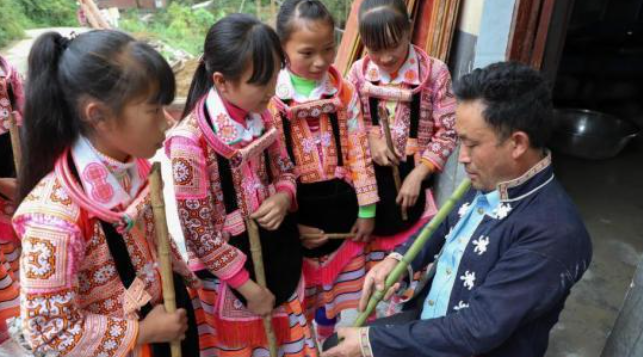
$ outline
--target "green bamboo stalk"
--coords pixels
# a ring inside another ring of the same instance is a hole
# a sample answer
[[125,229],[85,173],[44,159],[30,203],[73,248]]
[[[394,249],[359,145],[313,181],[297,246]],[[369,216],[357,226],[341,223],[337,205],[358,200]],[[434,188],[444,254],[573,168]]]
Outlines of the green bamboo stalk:
[[424,227],[403,258],[386,278],[384,290],[376,290],[371,297],[365,310],[357,318],[353,326],[360,327],[365,323],[367,319],[375,310],[376,306],[383,298],[386,292],[399,280],[401,276],[407,272],[407,268],[419,253],[428,240],[439,226],[453,209],[457,203],[469,189],[471,184],[469,179],[465,179],[457,188],[428,224]]

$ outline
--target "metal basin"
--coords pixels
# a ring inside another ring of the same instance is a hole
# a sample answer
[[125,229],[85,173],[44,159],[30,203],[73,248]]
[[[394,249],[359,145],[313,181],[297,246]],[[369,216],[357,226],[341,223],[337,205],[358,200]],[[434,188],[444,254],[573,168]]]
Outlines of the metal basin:
[[606,159],[616,156],[626,145],[630,141],[640,133],[640,129],[633,123],[608,114],[584,109],[554,109],[554,129],[550,146],[553,150],[577,157],[589,159]]

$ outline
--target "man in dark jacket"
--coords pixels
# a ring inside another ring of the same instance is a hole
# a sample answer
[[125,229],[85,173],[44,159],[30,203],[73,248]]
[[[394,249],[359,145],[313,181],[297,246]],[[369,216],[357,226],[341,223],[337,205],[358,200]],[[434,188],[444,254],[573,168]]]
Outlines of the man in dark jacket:
[[[572,287],[581,277],[590,264],[592,252],[590,238],[576,209],[553,173],[550,155],[545,146],[550,136],[553,118],[550,89],[538,72],[524,65],[513,63],[496,63],[466,75],[455,85],[455,93],[459,102],[456,114],[456,127],[461,143],[459,158],[472,183],[472,187],[410,265],[414,272],[434,262],[434,274],[427,285],[428,295],[422,298],[418,309],[375,322],[370,327],[339,329],[338,334],[344,341],[324,353],[323,357],[391,357],[395,356],[436,357],[543,357],[547,349],[549,332],[557,321]],[[383,289],[385,279],[415,239],[411,239],[368,273],[364,287],[361,308],[365,307],[373,289]],[[399,287],[399,283],[386,293],[388,297]]]

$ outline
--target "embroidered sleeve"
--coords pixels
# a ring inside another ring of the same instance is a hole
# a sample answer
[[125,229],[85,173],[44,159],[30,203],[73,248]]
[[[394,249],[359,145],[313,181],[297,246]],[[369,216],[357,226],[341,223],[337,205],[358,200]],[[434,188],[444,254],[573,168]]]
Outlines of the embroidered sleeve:
[[[202,269],[206,268],[213,274],[223,280],[230,279],[242,271],[246,256],[238,249],[228,244],[216,228],[215,224],[222,227],[225,217],[216,211],[214,194],[210,186],[210,181],[206,174],[207,170],[204,152],[197,143],[189,139],[181,137],[173,137],[167,142],[169,156],[172,163],[173,179],[179,214],[179,218],[183,231],[190,260],[190,264]],[[222,197],[218,197],[218,201],[222,201]]]
[[[432,102],[433,135],[428,141],[427,147],[422,154],[422,159],[430,161],[440,172],[444,167],[447,160],[457,144],[457,136],[454,129],[455,119],[456,100],[452,90],[451,76],[445,64],[437,61],[433,63],[433,71],[432,76],[437,79],[429,83],[432,87],[430,91],[423,91],[423,95],[432,95],[432,98],[428,99]],[[429,115],[422,110],[422,115]],[[428,100],[423,97],[423,101]]]
[[271,167],[269,168],[275,178],[274,184],[277,192],[284,192],[290,196],[291,200],[291,204],[290,211],[297,211],[296,190],[296,177],[294,171],[294,166],[288,155],[282,140],[281,141],[282,135],[280,134],[275,142],[268,148],[270,159]]
[[[364,206],[379,202],[374,168],[371,157],[368,138],[361,113],[359,98],[356,91],[351,88],[351,92],[350,100],[346,109],[347,114],[348,146],[348,163],[350,168],[352,181],[357,195],[359,206]],[[351,85],[346,83],[347,86]]]
[[54,217],[44,216],[23,216],[14,221],[14,226],[22,240],[21,275],[23,331],[28,344],[36,351],[44,354],[51,351],[63,356],[126,356],[134,349],[138,332],[138,321],[108,316],[87,313],[79,307],[80,284],[85,283],[78,280],[77,272],[84,258],[84,239],[79,228]]

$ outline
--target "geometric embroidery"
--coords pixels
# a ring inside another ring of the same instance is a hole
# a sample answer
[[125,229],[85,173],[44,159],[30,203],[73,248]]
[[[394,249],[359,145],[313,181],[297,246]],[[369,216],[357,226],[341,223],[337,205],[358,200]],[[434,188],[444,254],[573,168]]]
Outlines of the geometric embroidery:
[[76,277],[70,277],[71,272],[67,271],[68,253],[65,248],[73,245],[69,241],[71,237],[69,233],[65,233],[58,230],[54,230],[43,227],[39,227],[27,226],[23,240],[23,255],[22,264],[23,276],[25,280],[24,284],[32,289],[52,289],[64,287],[68,287],[68,279]]

